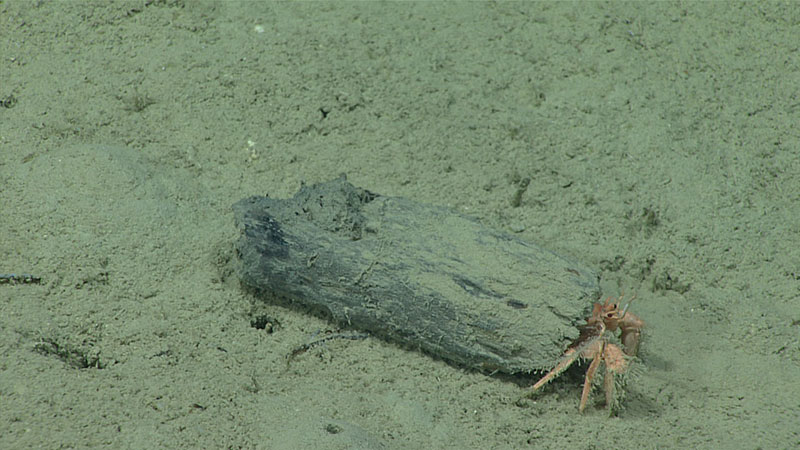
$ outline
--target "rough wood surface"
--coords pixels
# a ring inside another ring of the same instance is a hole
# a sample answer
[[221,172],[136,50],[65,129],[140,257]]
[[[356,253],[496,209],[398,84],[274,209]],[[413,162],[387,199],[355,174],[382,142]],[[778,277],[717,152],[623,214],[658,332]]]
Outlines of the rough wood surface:
[[514,236],[488,228],[448,209],[422,204],[402,198],[381,196],[353,186],[344,177],[325,183],[303,187],[292,199],[246,198],[233,205],[237,227],[242,231],[237,247],[240,280],[252,288],[290,299],[293,303],[325,314],[340,325],[355,328],[470,368],[511,373],[550,368],[574,338],[599,293],[596,274],[581,265]]

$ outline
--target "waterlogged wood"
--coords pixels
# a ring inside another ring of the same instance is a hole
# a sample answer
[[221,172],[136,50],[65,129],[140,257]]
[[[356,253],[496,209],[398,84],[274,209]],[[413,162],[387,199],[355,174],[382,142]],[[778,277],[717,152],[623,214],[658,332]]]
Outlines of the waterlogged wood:
[[549,369],[578,335],[577,326],[583,323],[599,293],[596,275],[586,267],[515,236],[486,227],[451,210],[395,197],[386,197],[355,187],[342,178],[312,186],[303,186],[292,199],[249,197],[232,206],[241,235],[237,243],[238,271],[242,282],[254,290],[287,299],[302,309],[323,313],[339,325],[357,329],[469,368],[510,373]]

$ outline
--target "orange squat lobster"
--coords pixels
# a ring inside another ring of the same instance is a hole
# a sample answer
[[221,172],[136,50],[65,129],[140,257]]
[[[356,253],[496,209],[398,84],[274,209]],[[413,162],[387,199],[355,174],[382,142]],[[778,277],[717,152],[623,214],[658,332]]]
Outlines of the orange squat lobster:
[[[641,332],[644,322],[632,313],[627,312],[627,308],[635,298],[635,295],[620,312],[619,302],[612,302],[612,297],[607,298],[603,304],[594,303],[592,314],[585,325],[581,327],[579,338],[569,346],[564,355],[555,367],[534,385],[530,395],[566,370],[579,358],[592,360],[586,373],[579,409],[582,414],[588,400],[595,374],[601,363],[605,363],[604,387],[607,406],[612,413],[622,395],[616,392],[616,377],[627,372],[631,358],[637,354]],[[617,329],[621,330],[619,339],[623,349],[611,341]]]

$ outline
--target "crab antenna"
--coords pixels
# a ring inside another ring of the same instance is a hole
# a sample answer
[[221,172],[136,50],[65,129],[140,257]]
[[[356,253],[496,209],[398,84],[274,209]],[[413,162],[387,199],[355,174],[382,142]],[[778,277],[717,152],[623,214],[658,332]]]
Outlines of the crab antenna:
[[621,312],[620,316],[619,317],[620,319],[624,318],[625,315],[628,308],[630,304],[630,302],[627,302],[625,306]]
[[634,293],[634,295],[624,307],[619,317],[620,319],[624,318],[625,315],[630,304],[636,299],[636,295]]

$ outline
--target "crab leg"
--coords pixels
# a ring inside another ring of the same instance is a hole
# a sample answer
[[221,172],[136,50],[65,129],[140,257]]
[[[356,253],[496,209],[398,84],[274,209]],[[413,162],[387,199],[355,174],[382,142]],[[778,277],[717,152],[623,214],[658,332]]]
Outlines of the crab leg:
[[597,345],[602,350],[602,343],[596,336],[590,340],[579,345],[568,349],[557,365],[533,386],[531,394],[569,368],[580,356],[587,359],[593,357]]
[[550,381],[571,366],[580,355],[580,353],[574,349],[570,349],[556,366],[552,370],[536,383],[533,386],[532,392],[534,392]]
[[604,386],[606,401],[606,405],[609,410],[613,412],[617,403],[616,389],[615,380],[615,371],[611,367],[606,364],[606,372],[604,376]]
[[592,384],[595,373],[598,368],[601,361],[602,361],[603,351],[606,344],[602,341],[598,341],[601,348],[595,354],[595,356],[587,370],[579,408],[581,414],[584,410],[590,393],[592,388]]

